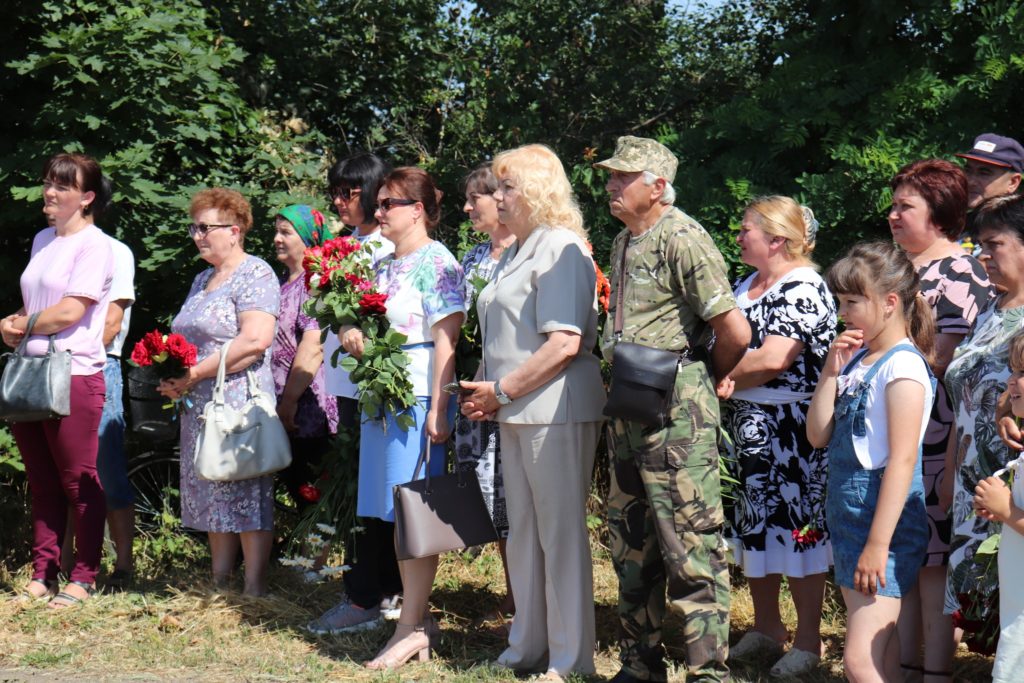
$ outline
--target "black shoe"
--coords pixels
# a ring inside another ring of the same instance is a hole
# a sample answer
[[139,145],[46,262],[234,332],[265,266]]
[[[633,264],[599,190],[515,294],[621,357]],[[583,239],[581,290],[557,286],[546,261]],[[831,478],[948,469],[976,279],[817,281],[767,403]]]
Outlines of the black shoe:
[[628,669],[622,668],[610,681],[610,683],[646,683],[646,679],[642,679],[637,677],[627,670]]

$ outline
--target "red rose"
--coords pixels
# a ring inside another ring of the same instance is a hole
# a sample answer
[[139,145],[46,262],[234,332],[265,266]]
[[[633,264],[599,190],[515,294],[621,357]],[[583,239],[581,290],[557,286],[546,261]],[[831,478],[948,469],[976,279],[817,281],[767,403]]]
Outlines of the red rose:
[[163,334],[157,330],[146,333],[142,339],[141,343],[144,344],[151,357],[164,353],[167,349],[163,338]]
[[152,361],[148,349],[143,341],[139,341],[135,346],[131,354],[131,361],[138,366],[143,367],[151,365]]
[[349,236],[338,239],[337,253],[340,258],[344,258],[362,248],[362,244],[355,238]]
[[171,357],[177,360],[185,367],[190,367],[195,364],[197,350],[195,345],[191,344],[180,334],[173,333],[168,336],[166,343],[167,349]]
[[306,502],[315,503],[321,498],[321,492],[317,487],[307,483],[300,486],[299,489],[299,494]]
[[352,273],[345,273],[344,279],[351,284],[353,289],[357,291],[366,291],[372,287],[372,283]]
[[360,315],[385,315],[387,310],[385,304],[387,298],[387,294],[381,293],[365,293],[358,302]]

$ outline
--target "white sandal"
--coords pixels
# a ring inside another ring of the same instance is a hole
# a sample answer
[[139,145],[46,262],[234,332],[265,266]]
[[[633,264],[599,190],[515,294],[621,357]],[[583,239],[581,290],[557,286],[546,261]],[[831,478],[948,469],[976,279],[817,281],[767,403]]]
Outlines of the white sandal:
[[728,659],[740,659],[758,655],[762,653],[781,653],[785,643],[781,643],[763,633],[751,630],[744,634],[738,642],[729,649]]
[[781,657],[770,670],[770,676],[774,678],[792,677],[802,675],[814,670],[819,666],[821,657],[811,652],[793,647]]

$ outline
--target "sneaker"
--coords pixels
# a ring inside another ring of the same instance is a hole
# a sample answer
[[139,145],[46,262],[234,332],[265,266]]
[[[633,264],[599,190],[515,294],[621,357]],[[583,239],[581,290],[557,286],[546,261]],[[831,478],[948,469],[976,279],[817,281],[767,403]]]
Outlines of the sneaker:
[[329,610],[320,617],[306,625],[305,629],[313,634],[324,635],[352,632],[373,629],[382,623],[381,612],[380,608],[376,606],[364,609],[354,604],[346,597],[337,605]]
[[394,621],[399,619],[401,612],[401,606],[402,594],[395,594],[390,596],[385,596],[382,600],[379,607],[381,616],[386,620]]

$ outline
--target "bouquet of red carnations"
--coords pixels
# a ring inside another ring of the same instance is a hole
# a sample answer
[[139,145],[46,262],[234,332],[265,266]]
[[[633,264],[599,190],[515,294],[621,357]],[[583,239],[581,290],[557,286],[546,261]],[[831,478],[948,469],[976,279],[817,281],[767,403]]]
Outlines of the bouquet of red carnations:
[[[329,240],[322,245],[307,249],[303,261],[306,285],[310,295],[303,307],[306,314],[318,321],[325,337],[330,333],[336,334],[345,326],[359,327],[365,337],[363,356],[358,359],[348,355],[339,365],[349,373],[350,379],[359,389],[359,405],[364,415],[386,421],[387,415],[394,415],[399,426],[407,430],[413,423],[413,418],[407,411],[416,401],[408,370],[409,357],[402,348],[408,337],[391,327],[386,315],[387,294],[377,291],[370,254],[357,239],[347,236]],[[337,352],[330,362],[337,366]]]
[[180,334],[174,333],[164,335],[158,330],[153,330],[145,335],[135,346],[131,354],[129,363],[137,367],[151,367],[160,380],[165,380],[179,378],[186,374],[189,368],[197,363],[197,347]]

